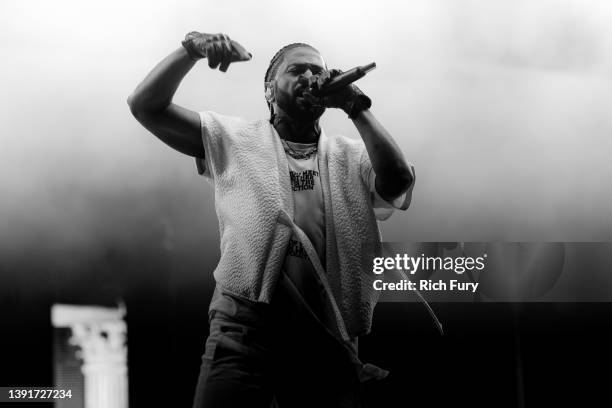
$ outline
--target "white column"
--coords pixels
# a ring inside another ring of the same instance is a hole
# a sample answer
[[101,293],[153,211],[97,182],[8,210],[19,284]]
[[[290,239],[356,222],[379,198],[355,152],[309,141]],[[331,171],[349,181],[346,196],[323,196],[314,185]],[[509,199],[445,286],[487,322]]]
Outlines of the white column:
[[126,341],[127,328],[123,317],[126,313],[124,308],[115,309],[81,306],[55,305],[52,310],[52,319],[55,327],[70,327],[72,331],[71,343],[80,347],[79,356],[83,361],[82,371],[84,375],[85,387],[85,408],[128,408],[127,352]]

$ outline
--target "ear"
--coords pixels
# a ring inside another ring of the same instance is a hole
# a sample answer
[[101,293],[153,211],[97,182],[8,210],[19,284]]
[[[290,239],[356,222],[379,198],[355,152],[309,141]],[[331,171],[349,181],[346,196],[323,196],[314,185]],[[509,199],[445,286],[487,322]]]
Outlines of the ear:
[[275,101],[275,85],[276,85],[275,81],[266,82],[265,93],[266,102],[271,103]]

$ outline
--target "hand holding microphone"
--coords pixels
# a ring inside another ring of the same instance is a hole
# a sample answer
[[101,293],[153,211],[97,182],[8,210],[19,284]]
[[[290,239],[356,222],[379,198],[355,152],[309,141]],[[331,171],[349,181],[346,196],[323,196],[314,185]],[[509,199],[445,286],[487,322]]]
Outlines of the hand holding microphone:
[[371,108],[371,99],[364,94],[358,87],[352,84],[377,66],[374,62],[366,65],[354,68],[346,72],[340,70],[334,69],[324,72],[320,75],[313,76],[309,78],[309,87],[303,94],[304,99],[313,105],[332,108],[339,108],[345,111],[352,120],[362,111]]

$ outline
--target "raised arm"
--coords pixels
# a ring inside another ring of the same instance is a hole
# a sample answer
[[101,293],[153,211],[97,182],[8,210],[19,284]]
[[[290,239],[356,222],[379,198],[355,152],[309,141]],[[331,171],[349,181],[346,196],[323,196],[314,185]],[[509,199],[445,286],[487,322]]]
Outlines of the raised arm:
[[195,63],[189,56],[185,49],[181,47],[162,60],[146,77],[128,98],[128,104],[134,117],[148,130],[169,146],[187,155],[199,157],[204,157],[204,149],[200,134],[199,117],[197,113],[172,103],[172,99],[181,81]]
[[188,35],[183,45],[165,58],[149,73],[128,98],[128,104],[132,113],[141,124],[166,144],[180,152],[195,157],[204,157],[204,149],[200,134],[200,119],[197,113],[173,103],[172,99],[181,81],[194,65],[196,60],[207,57],[210,68],[218,68],[225,73],[231,62],[248,60],[251,56],[246,50],[223,34],[212,35],[192,32]]

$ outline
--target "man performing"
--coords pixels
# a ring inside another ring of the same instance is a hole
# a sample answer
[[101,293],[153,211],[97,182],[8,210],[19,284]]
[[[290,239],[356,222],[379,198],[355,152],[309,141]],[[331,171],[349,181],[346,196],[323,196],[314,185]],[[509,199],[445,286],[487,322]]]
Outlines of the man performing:
[[[193,407],[268,407],[273,403],[283,407],[361,407],[360,383],[386,377],[387,371],[360,361],[357,356],[357,337],[369,333],[377,292],[373,290],[372,259],[382,250],[377,220],[386,220],[394,209],[408,208],[415,174],[393,139],[369,110],[372,101],[352,84],[324,98],[313,95],[341,71],[328,70],[321,54],[309,44],[295,43],[283,47],[272,59],[265,75],[265,97],[270,110],[270,120],[249,121],[208,111],[197,114],[171,102],[180,82],[198,59],[207,58],[209,67],[225,72],[232,62],[251,60],[251,54],[227,36],[189,32],[182,46],[161,61],[127,99],[131,110],[140,123],[169,146],[196,159],[198,171],[214,184],[216,210],[220,227],[221,256],[214,273],[216,287],[209,311],[210,335],[207,339]],[[326,108],[341,108],[353,122],[362,140],[326,135],[318,122]]]

